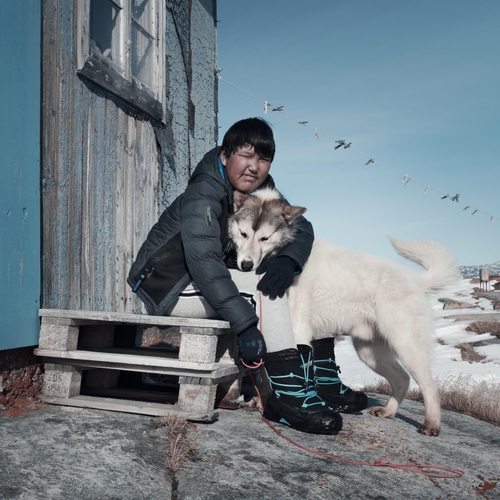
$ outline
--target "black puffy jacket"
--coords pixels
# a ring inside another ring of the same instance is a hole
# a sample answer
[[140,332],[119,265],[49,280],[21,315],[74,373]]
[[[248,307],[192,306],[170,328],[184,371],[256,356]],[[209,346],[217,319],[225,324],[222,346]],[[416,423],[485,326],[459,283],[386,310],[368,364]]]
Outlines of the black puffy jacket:
[[[206,154],[193,173],[186,189],[162,214],[140,249],[129,273],[128,283],[144,303],[149,314],[163,315],[191,280],[195,283],[212,308],[224,319],[230,322],[233,332],[237,334],[259,321],[250,304],[241,297],[225,263],[231,248],[227,227],[228,216],[233,212],[233,188],[220,172],[218,160],[221,147],[217,147]],[[287,255],[293,259],[301,270],[310,253],[314,237],[312,226],[303,216],[297,219],[297,232],[295,240],[280,251],[279,255]],[[261,187],[274,187],[274,180],[268,175]]]

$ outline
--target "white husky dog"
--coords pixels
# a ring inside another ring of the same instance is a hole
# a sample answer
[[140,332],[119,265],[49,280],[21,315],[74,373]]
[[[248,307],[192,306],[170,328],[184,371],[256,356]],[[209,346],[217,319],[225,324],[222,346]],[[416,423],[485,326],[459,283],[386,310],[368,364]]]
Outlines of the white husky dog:
[[[333,245],[320,238],[316,238],[308,261],[287,292],[296,344],[309,344],[311,340],[332,336],[336,333],[350,334],[359,358],[378,374],[386,378],[391,386],[391,396],[384,407],[370,407],[370,414],[393,419],[407,392],[411,375],[418,385],[425,401],[425,420],[418,430],[425,435],[438,436],[440,429],[440,406],[438,392],[430,370],[430,359],[434,341],[433,326],[433,313],[426,294],[435,292],[459,279],[459,272],[453,256],[439,243],[428,240],[416,240],[404,241],[391,239],[391,243],[401,256],[422,266],[427,271],[419,273],[392,261]],[[238,267],[247,271],[255,270],[262,261],[273,256],[285,245],[294,239],[293,221],[307,209],[289,205],[275,189],[262,189],[248,195],[235,192],[235,214],[229,219],[229,233],[236,247]]]

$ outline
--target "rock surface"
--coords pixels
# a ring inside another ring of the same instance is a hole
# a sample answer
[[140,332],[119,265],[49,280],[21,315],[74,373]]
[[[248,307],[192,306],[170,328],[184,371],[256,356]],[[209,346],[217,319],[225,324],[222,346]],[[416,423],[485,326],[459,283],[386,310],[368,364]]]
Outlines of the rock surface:
[[[344,428],[338,436],[320,436],[301,433],[280,425],[275,426],[284,434],[304,446],[320,452],[369,463],[394,455],[387,463],[430,465],[463,470],[464,475],[457,478],[430,477],[394,468],[356,465],[316,456],[297,448],[267,427],[257,411],[242,410],[220,410],[219,420],[212,424],[196,424],[190,434],[196,441],[196,456],[190,459],[186,469],[176,474],[177,485],[164,468],[166,429],[158,427],[156,419],[137,415],[55,406],[14,417],[0,412],[0,498],[29,500],[148,499],[222,500],[305,499],[392,499],[499,499],[500,493],[500,429],[467,416],[444,411],[442,434],[437,439],[420,435],[415,431],[423,419],[424,409],[422,404],[405,400],[396,420],[377,419],[365,411],[361,414],[344,416]],[[370,395],[369,405],[384,403],[386,396]],[[438,474],[445,471],[428,469]]]
[[465,309],[472,308],[476,308],[479,306],[463,301],[458,301],[453,299],[447,298],[439,298],[438,301],[443,303],[443,310]]

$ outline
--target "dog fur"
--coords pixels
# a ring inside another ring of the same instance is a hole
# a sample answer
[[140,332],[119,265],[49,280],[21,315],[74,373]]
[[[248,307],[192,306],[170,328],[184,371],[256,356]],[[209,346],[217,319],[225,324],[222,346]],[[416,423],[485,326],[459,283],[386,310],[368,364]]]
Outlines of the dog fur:
[[[440,430],[440,406],[437,388],[429,367],[434,340],[434,317],[427,296],[460,279],[454,258],[443,245],[430,240],[389,240],[401,256],[422,266],[426,272],[420,273],[392,261],[331,244],[320,238],[316,238],[308,261],[287,292],[296,344],[309,344],[311,340],[333,336],[339,333],[350,334],[359,358],[378,374],[386,378],[391,387],[391,396],[384,407],[370,407],[370,414],[380,417],[393,418],[408,390],[411,375],[420,388],[425,404],[425,420],[418,430],[424,435],[437,436]],[[262,189],[248,195],[235,192],[235,212],[229,221],[229,233],[236,247],[238,268],[247,271],[255,270],[261,262],[273,256],[294,237],[294,220],[307,209],[290,206],[276,190]]]

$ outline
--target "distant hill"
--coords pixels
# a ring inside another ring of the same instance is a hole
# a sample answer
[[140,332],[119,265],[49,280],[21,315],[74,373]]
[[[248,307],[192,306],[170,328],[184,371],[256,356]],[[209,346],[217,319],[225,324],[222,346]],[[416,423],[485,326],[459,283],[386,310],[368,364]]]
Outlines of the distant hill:
[[479,277],[479,269],[488,269],[490,275],[496,274],[500,274],[500,260],[495,263],[491,264],[479,265],[463,266],[459,266],[461,272],[463,277]]

